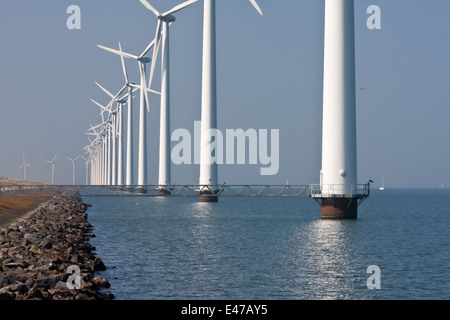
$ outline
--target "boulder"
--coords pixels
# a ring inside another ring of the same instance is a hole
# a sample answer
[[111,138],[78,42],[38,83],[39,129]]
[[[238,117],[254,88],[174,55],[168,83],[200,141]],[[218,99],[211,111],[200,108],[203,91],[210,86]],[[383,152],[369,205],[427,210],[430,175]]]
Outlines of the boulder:
[[91,280],[93,285],[98,288],[108,288],[110,287],[110,283],[108,282],[106,278],[100,277],[95,277]]
[[95,272],[96,271],[103,271],[107,269],[106,267],[100,258],[96,257],[93,262]]

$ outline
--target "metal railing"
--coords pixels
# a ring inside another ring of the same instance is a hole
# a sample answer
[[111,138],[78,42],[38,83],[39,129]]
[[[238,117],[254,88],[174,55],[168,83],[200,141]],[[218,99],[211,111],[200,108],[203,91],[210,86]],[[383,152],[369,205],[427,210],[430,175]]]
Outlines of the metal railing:
[[0,186],[0,197],[40,197],[63,196],[102,197],[121,197],[144,196],[161,196],[186,197],[211,196],[228,197],[310,197],[318,199],[323,198],[351,197],[354,198],[365,198],[369,196],[370,192],[370,184],[340,185],[322,185],[318,184],[304,185],[231,185],[223,184],[221,185],[170,185],[166,186],[158,185],[140,185],[120,186],[98,185],[34,185]]
[[224,185],[171,185],[167,186],[157,185],[145,185],[141,186],[137,185],[125,186],[89,185],[40,185],[0,186],[0,197],[40,197],[63,196],[102,197],[120,197],[143,196],[162,196],[187,197],[211,196],[230,197],[309,197],[310,185]]
[[310,185],[310,196],[316,198],[333,198],[337,197],[352,198],[367,198],[370,194],[370,183],[365,184],[314,184]]

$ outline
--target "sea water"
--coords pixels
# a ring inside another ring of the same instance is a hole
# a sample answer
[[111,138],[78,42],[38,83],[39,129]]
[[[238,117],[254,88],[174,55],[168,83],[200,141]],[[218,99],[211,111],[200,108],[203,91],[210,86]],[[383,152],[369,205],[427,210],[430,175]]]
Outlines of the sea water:
[[[388,189],[384,191],[375,190],[359,208],[358,220],[321,220],[319,206],[313,199],[304,197],[220,198],[218,203],[200,203],[197,198],[147,197],[143,196],[116,198],[91,197],[82,199],[92,205],[87,212],[96,237],[89,240],[96,248],[95,254],[101,258],[108,269],[98,274],[108,279],[111,285],[108,291],[114,294],[116,299],[138,300],[178,299],[257,300],[388,299],[450,299],[450,190]],[[368,285],[374,275],[370,266],[377,266],[377,288]]]

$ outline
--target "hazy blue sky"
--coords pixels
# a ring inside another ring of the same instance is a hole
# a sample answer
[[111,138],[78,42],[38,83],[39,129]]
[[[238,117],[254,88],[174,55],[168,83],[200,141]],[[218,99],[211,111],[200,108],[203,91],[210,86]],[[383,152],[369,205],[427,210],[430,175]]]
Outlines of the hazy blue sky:
[[[93,83],[98,82],[112,92],[118,91],[124,83],[119,57],[97,48],[97,43],[117,49],[119,40],[125,51],[138,55],[153,38],[157,20],[138,0],[57,0],[25,1],[2,0],[0,4],[0,176],[21,178],[24,172],[19,169],[23,152],[31,166],[26,174],[29,180],[51,181],[50,159],[57,153],[55,183],[68,184],[72,183],[72,166],[65,156],[76,157],[87,143],[86,129],[100,122],[99,109],[89,99],[106,104],[110,99]],[[443,181],[450,186],[450,0],[355,0],[357,74],[358,178],[361,184],[372,178],[378,187],[383,171],[386,187],[436,187]],[[321,163],[321,130],[324,0],[258,0],[264,16],[259,16],[247,0],[217,0],[218,98],[218,129],[280,129],[280,170],[276,176],[259,176],[260,166],[225,165],[219,166],[219,181],[238,184],[275,183],[307,184],[318,182]],[[201,1],[176,14],[177,20],[171,27],[172,130],[179,128],[193,129],[193,122],[200,119],[201,83],[202,17],[203,5]],[[148,115],[149,133],[149,183],[157,183],[159,124],[159,97],[152,95],[151,111]],[[173,166],[172,179],[175,183],[198,183],[198,165]],[[379,5],[382,11],[382,30],[370,30],[366,27],[367,9],[371,5]],[[81,8],[81,30],[68,30],[66,8],[73,3]],[[166,11],[183,0],[149,0],[159,11]],[[134,61],[126,60],[131,81],[138,82],[138,68]],[[84,183],[84,162],[77,162],[77,183]],[[153,88],[159,89],[157,71]]]

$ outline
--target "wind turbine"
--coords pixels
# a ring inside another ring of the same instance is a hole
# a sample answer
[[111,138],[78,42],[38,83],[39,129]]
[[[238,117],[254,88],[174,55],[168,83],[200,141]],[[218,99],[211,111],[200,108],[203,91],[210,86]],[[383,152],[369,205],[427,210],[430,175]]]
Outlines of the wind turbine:
[[[201,144],[200,149],[201,155],[199,184],[213,186],[218,184],[218,178],[217,163],[211,159],[211,155],[212,147],[217,143],[212,141],[211,133],[217,128],[217,105],[216,94],[217,90],[216,79],[216,30],[215,7],[215,0],[204,0],[203,45],[202,76],[202,94],[201,117]],[[200,196],[200,202],[215,202],[218,200],[217,196],[210,196],[211,192],[206,192],[210,195]],[[255,0],[249,0],[261,16],[262,12]]]
[[54,163],[57,156],[56,153],[52,160],[47,160],[46,162],[51,164],[52,181],[52,184],[54,184],[54,179],[55,167]]
[[[127,140],[126,161],[125,184],[128,185],[133,185],[134,181],[133,176],[134,167],[133,146],[133,92],[139,88],[132,89],[134,84],[129,82],[128,75],[123,55],[120,55],[122,70],[124,75],[125,81],[128,86],[128,93],[129,97],[128,102],[127,127]],[[122,47],[119,41],[119,49],[122,53]],[[120,130],[122,131],[122,127]]]
[[[325,7],[324,50],[322,138],[322,167],[320,172],[322,197],[321,206],[321,212],[322,218],[357,218],[358,199],[354,197],[354,188],[357,183],[356,100],[355,53],[354,0],[325,0]],[[334,188],[337,184],[340,188]]]
[[25,159],[25,155],[23,153],[23,163],[21,164],[20,169],[22,169],[23,167],[24,171],[24,178],[22,179],[26,180],[26,170],[27,166],[30,167],[31,165],[27,163]]
[[162,37],[161,82],[160,118],[160,139],[159,162],[159,184],[161,188],[159,193],[162,195],[169,193],[169,191],[163,187],[171,184],[170,155],[170,71],[169,48],[169,25],[174,22],[175,18],[172,14],[185,8],[199,0],[190,0],[178,5],[166,12],[162,14],[158,11],[146,0],[139,0],[144,6],[155,14],[158,19],[155,38],[155,46],[153,50],[153,54],[149,80],[149,89],[151,86],[158,52]]
[[73,185],[75,185],[75,163],[79,158],[81,156],[78,156],[74,159],[73,159],[69,157],[66,158],[70,161],[72,161],[73,169]]
[[147,129],[145,109],[149,112],[148,91],[159,94],[160,93],[151,89],[147,88],[146,75],[146,64],[152,60],[144,55],[155,45],[155,38],[139,56],[137,56],[118,50],[116,50],[99,45],[98,47],[105,50],[119,55],[126,58],[130,58],[136,60],[138,63],[140,74],[140,84],[138,87],[140,90],[140,107],[139,130],[139,143],[138,166],[138,185],[147,185]]

